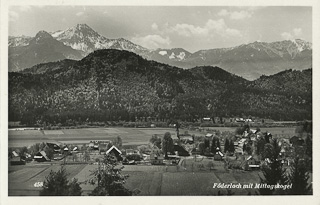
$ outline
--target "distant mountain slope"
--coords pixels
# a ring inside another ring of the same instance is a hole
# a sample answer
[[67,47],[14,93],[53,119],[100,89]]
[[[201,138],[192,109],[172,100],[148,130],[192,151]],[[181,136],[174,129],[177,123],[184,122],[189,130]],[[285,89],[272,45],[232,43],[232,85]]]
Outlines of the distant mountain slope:
[[[163,63],[182,68],[192,68],[198,66],[217,66],[222,68],[229,72],[243,77],[249,80],[254,80],[258,78],[262,75],[272,75],[279,72],[290,69],[302,70],[307,69],[312,67],[312,44],[301,39],[281,41],[268,43],[264,42],[255,42],[241,45],[229,48],[218,48],[206,50],[201,50],[194,53],[191,53],[182,48],[162,49],[151,50],[135,44],[130,41],[123,38],[114,39],[110,39],[101,35],[86,24],[77,24],[76,26],[63,30],[50,33],[54,38],[65,45],[73,48],[81,53],[83,57],[96,50],[103,49],[114,49],[131,51],[149,60],[153,60]],[[26,37],[9,37],[9,51],[21,50],[20,47],[29,45],[30,38]],[[19,59],[12,58],[10,63],[9,70],[18,70],[22,68],[30,67],[30,63],[22,64],[26,58],[21,63]],[[29,61],[35,61],[36,56],[28,55]],[[52,58],[49,53],[47,62]],[[71,58],[68,54],[64,58]],[[57,59],[61,60],[61,56]]]
[[23,46],[9,47],[9,71],[19,71],[33,66],[42,63],[51,62],[61,60],[68,58],[69,59],[80,59],[83,57],[79,51],[75,50],[68,46],[66,46],[62,43],[56,40],[48,33],[44,31],[39,31],[37,35],[28,42],[28,45]]
[[[204,116],[237,116],[248,115],[278,119],[310,119],[312,115],[311,108],[312,102],[308,96],[312,96],[311,90],[307,91],[306,96],[296,92],[294,86],[282,92],[277,86],[263,86],[255,82],[251,82],[233,74],[227,72],[217,67],[198,67],[186,70],[153,61],[149,61],[131,52],[111,49],[95,51],[79,61],[63,61],[38,65],[21,73],[9,73],[9,120],[22,120],[22,122],[33,123],[37,121],[58,122],[65,122],[69,119],[80,121],[90,120],[95,121],[122,120],[135,120],[144,117],[153,117],[164,120],[173,119],[178,119],[191,121]],[[311,83],[310,75],[306,75],[305,82]],[[269,82],[273,82],[277,75],[270,77]],[[286,71],[293,75],[298,74],[294,71]],[[288,83],[295,77],[288,78]]]
[[13,36],[9,36],[8,42],[9,46],[10,47],[14,47],[25,46],[29,45],[29,43],[32,38],[33,37],[25,36],[19,36],[15,37]]
[[291,93],[293,92],[300,95],[309,95],[311,98],[310,93],[312,93],[312,83],[310,79],[312,79],[312,70],[311,68],[306,70],[301,71],[295,70],[286,70],[271,76],[262,76],[258,79],[254,81],[251,83],[252,87],[253,87],[265,90],[270,90],[282,92],[287,92]]
[[[161,59],[151,55],[150,59],[161,60],[171,65],[188,68],[205,65],[217,66],[223,68],[229,72],[239,75],[247,79],[252,80],[256,79],[262,75],[271,75],[287,69],[306,69],[312,67],[312,44],[298,39],[293,41],[285,41],[269,43],[261,42],[256,42],[242,45],[230,48],[213,49],[207,50],[202,50],[189,55],[189,57],[179,61],[175,60],[170,62],[170,58]],[[171,52],[167,52],[169,57]]]

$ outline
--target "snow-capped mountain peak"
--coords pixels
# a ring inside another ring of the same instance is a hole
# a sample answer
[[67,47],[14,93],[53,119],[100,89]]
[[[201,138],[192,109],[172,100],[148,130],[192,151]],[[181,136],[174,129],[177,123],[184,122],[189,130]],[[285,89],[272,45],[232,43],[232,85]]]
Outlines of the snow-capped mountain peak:
[[62,42],[66,45],[70,46],[74,49],[83,51],[86,55],[93,51],[99,49],[109,49],[109,48],[122,50],[126,50],[138,53],[144,53],[148,51],[148,49],[142,47],[131,42],[126,39],[122,38],[116,39],[109,39],[101,35],[86,24],[78,24],[73,27],[69,28],[64,31],[59,30],[51,33],[53,37]]

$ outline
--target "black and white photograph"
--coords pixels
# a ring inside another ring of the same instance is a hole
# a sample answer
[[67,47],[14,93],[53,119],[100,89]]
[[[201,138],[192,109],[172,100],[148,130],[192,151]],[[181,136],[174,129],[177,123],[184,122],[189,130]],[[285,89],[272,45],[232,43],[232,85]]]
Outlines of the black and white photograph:
[[313,18],[319,11],[319,4],[312,1],[281,5],[219,4],[182,4],[119,3],[71,4],[61,1],[49,4],[23,3],[2,1],[2,9],[6,11],[7,17],[1,20],[1,84],[3,92],[1,96],[1,134],[1,179],[7,181],[5,189],[0,191],[9,200],[40,199],[49,196],[94,200],[99,196],[122,196],[129,202],[133,197],[142,200],[148,196],[157,196],[156,201],[171,195],[177,200],[186,196],[206,197],[207,202],[217,202],[227,196],[251,198],[260,196],[305,197],[310,201],[315,197],[318,162],[319,152],[315,145],[319,145],[319,137],[313,134],[316,120],[316,81],[314,65],[319,65],[313,56],[318,45],[314,32],[319,29],[318,19]]

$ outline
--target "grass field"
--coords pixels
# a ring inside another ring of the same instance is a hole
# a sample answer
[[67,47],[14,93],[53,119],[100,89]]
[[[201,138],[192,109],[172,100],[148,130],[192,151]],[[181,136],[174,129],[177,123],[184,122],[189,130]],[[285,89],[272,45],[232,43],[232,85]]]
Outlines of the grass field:
[[[226,195],[227,189],[215,189],[211,187],[216,183],[251,183],[259,182],[258,172],[246,172],[242,171],[234,172],[225,171],[223,168],[223,163],[214,161],[211,159],[204,159],[201,161],[196,161],[192,158],[186,158],[184,162],[178,166],[161,166],[139,165],[125,165],[122,173],[130,175],[125,186],[131,190],[139,190],[139,195],[144,196],[155,196],[160,195],[164,196],[197,195],[218,195],[219,190],[221,194]],[[24,195],[39,195],[40,188],[34,187],[35,182],[43,182],[50,171],[58,171],[62,166],[58,164],[52,164],[30,163],[30,164],[18,166],[9,166],[9,196]],[[81,185],[83,191],[83,195],[88,195],[95,187],[95,186],[85,182],[92,177],[91,172],[98,167],[97,165],[77,164],[64,165],[68,174],[68,179],[77,178]],[[231,191],[236,195],[247,195],[250,191],[253,195],[254,190],[242,189],[232,189]],[[206,165],[211,162],[214,164],[214,170],[210,170]],[[198,168],[198,164],[203,164],[205,168],[203,169]]]
[[[9,147],[15,147],[28,146],[37,143],[47,141],[59,141],[65,143],[77,143],[81,144],[83,143],[87,143],[91,140],[109,140],[115,138],[119,135],[122,139],[123,145],[134,145],[147,144],[152,135],[157,134],[162,135],[166,132],[170,132],[173,138],[176,138],[176,133],[174,128],[131,128],[118,127],[114,128],[98,128],[76,129],[54,130],[22,130],[9,130],[8,143]],[[260,128],[263,132],[267,131],[275,135],[294,136],[295,127],[275,127],[273,128]],[[206,129],[214,130],[227,131],[234,132],[236,128],[232,127],[211,127]],[[189,134],[204,135],[208,132],[213,132],[211,131],[205,131],[201,132],[195,131],[188,131]],[[181,129],[179,133],[183,133],[188,130]]]
[[[56,172],[56,171],[60,170],[61,166],[57,164],[53,165],[49,164],[43,164],[33,163],[31,164],[18,166],[18,168],[12,168],[17,170],[11,170],[12,165],[9,168],[9,196],[22,195],[39,195],[40,188],[33,186],[37,182],[43,182],[46,176],[48,176],[51,170]],[[65,167],[68,174],[68,178],[71,179],[85,167],[88,165],[82,164],[77,165],[66,165]]]

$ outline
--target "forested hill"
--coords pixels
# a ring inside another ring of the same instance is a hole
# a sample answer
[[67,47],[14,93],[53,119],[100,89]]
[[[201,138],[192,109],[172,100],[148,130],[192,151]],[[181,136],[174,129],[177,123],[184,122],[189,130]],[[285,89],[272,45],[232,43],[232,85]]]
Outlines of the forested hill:
[[[307,91],[305,95],[295,92],[294,88],[290,87],[282,92],[277,89],[280,87],[265,86],[257,81],[251,82],[216,67],[198,67],[186,70],[153,61],[149,61],[131,52],[110,49],[96,51],[79,61],[62,61],[45,64],[41,64],[26,70],[22,73],[9,73],[9,121],[20,120],[24,123],[32,124],[39,120],[50,122],[64,122],[68,119],[80,121],[100,121],[123,120],[133,121],[141,117],[153,117],[164,120],[172,118],[183,120],[192,120],[196,118],[208,116],[235,116],[248,115],[278,119],[296,120],[311,119],[311,90]],[[307,72],[299,72],[306,78],[302,86],[308,87],[311,83],[311,75]],[[285,71],[294,75],[297,75],[295,71]]]

